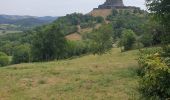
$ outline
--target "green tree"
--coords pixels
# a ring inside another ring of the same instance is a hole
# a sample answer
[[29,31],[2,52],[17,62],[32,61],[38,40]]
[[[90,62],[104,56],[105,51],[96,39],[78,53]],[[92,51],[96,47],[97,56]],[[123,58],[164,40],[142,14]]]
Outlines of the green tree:
[[151,46],[153,41],[153,37],[152,34],[146,34],[142,35],[142,36],[139,41],[143,44],[144,44],[145,47]]
[[32,61],[31,60],[31,54],[30,45],[26,44],[22,45],[20,45],[15,47],[13,54],[12,62],[16,64],[20,63],[24,63]]
[[12,55],[13,51],[13,44],[11,42],[7,42],[9,43],[5,43],[2,47],[1,45],[0,50],[4,52],[9,55]]
[[128,29],[124,29],[126,30],[123,30],[120,42],[121,42],[120,45],[124,47],[124,50],[128,50],[132,49],[132,47],[135,42],[135,34],[132,30]]
[[94,31],[92,34],[91,38],[92,42],[92,47],[94,48],[93,51],[94,54],[102,54],[106,52],[112,48],[112,43],[113,41],[112,36],[113,30],[111,26],[112,25],[103,25],[103,26],[99,28],[100,29]]
[[169,40],[170,36],[170,1],[168,0],[146,0],[147,2],[147,6],[148,8],[154,16],[157,21],[160,22],[161,25],[165,28],[165,32],[163,42],[168,43],[166,42],[170,42],[170,38]]
[[47,61],[48,60],[59,59],[63,57],[63,54],[65,49],[66,41],[62,31],[61,32],[61,28],[60,25],[54,24],[53,25],[45,26],[39,29],[38,30],[33,38],[32,47],[33,59],[36,61],[45,61],[43,60]]
[[9,58],[5,53],[1,52],[0,53],[0,67],[4,66],[9,64],[10,60],[9,62]]

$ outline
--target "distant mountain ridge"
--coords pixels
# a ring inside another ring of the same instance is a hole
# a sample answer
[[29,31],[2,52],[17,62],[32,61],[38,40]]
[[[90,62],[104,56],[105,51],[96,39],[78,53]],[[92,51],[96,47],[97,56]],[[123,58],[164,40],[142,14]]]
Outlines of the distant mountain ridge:
[[24,26],[22,25],[30,26],[34,26],[44,24],[50,23],[57,19],[59,17],[46,16],[42,17],[30,16],[26,16],[12,15],[0,15],[0,24],[10,24],[19,25]]
[[16,15],[9,15],[1,14],[0,17],[3,18],[14,20],[24,19],[29,18],[33,18],[35,16],[22,15],[24,16]]

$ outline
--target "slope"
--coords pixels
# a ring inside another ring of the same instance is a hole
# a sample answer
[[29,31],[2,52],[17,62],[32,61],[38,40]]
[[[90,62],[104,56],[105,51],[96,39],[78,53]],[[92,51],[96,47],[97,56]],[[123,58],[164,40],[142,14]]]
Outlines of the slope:
[[131,99],[135,100],[139,98],[139,94],[137,91],[138,82],[137,81],[138,78],[135,71],[137,67],[137,61],[135,60],[137,57],[137,51],[131,51],[123,53],[120,52],[120,49],[114,48],[110,53],[99,56],[89,55],[77,58],[51,62],[39,63],[22,64],[9,66],[8,67],[0,68],[0,96],[1,100],[127,100]]

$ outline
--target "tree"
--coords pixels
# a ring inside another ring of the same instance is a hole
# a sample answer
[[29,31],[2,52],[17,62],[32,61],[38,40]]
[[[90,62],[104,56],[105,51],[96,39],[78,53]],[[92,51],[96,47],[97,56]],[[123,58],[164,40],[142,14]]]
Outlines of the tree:
[[165,38],[164,36],[163,42],[168,43],[166,42],[170,42],[169,40],[170,36],[170,1],[168,0],[146,0],[147,2],[148,11],[149,9],[154,16],[157,21],[160,22],[160,23],[165,29],[165,33],[167,34],[164,34]]
[[63,54],[65,49],[66,41],[62,31],[61,32],[61,28],[60,25],[56,24],[51,25],[42,27],[39,29],[38,30],[33,38],[32,46],[32,50],[33,56],[34,61],[45,61],[43,60],[47,61],[48,60],[59,59],[63,57]]
[[113,41],[112,36],[113,31],[111,25],[103,25],[103,26],[99,28],[100,29],[94,31],[92,34],[91,38],[92,42],[92,47],[94,48],[93,51],[94,54],[102,54],[106,52],[112,48],[112,39]]
[[12,55],[13,51],[13,47],[14,47],[13,43],[9,42],[6,42],[2,47],[1,45],[0,50],[8,55]]
[[1,52],[0,53],[0,67],[4,66],[9,64],[10,60],[9,62],[9,58],[5,53]]
[[126,30],[123,30],[120,42],[121,42],[120,45],[120,46],[124,46],[124,50],[128,50],[132,49],[132,47],[135,41],[135,34],[132,30],[128,29],[124,29]]
[[26,63],[31,61],[31,54],[30,45],[28,44],[24,44],[22,45],[16,46],[13,53],[12,63],[16,64],[21,63]]
[[145,47],[151,46],[153,41],[153,37],[152,34],[146,34],[142,35],[142,36],[139,41],[144,44]]

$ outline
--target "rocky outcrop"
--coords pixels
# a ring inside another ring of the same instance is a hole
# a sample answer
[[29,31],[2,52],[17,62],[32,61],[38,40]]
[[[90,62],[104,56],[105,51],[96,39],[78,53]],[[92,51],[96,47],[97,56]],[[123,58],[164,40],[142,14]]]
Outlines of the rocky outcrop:
[[94,8],[94,10],[98,9],[96,10],[101,9],[130,9],[128,10],[141,9],[139,7],[129,6],[124,6],[123,1],[124,0],[106,0],[104,4],[98,6],[98,8]]
[[107,1],[103,4],[101,6],[100,4],[98,8],[101,9],[107,9],[120,7],[124,7],[123,0],[105,0]]

